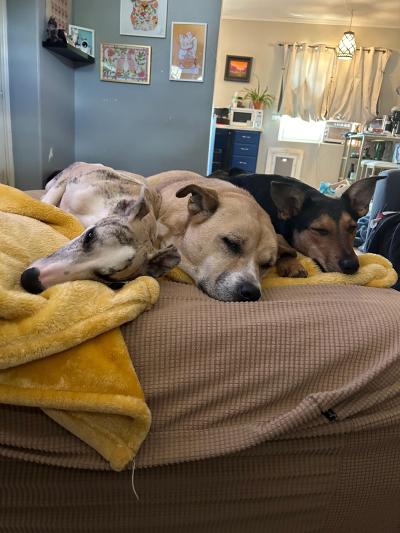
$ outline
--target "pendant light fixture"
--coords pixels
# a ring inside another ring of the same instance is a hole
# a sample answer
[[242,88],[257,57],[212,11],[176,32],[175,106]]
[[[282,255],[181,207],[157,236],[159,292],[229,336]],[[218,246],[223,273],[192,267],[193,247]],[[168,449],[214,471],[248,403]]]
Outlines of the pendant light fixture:
[[338,46],[337,51],[337,58],[341,60],[351,60],[356,52],[356,46],[355,33],[351,30],[353,18],[353,10],[351,10],[351,17],[350,26],[349,30],[344,33],[342,38]]

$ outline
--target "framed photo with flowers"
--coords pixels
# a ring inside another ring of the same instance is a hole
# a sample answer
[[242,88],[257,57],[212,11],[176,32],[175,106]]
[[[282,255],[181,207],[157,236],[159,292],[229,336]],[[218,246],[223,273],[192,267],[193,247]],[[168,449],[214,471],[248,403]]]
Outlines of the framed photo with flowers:
[[166,34],[167,14],[167,8],[168,0],[120,0],[120,34],[146,37],[165,38]]
[[101,43],[100,52],[100,80],[105,81],[124,83],[141,84],[146,85],[150,84],[151,60],[151,46],[119,44]]
[[172,22],[171,43],[170,74],[170,80],[177,81],[204,82],[204,73],[206,49],[207,23]]

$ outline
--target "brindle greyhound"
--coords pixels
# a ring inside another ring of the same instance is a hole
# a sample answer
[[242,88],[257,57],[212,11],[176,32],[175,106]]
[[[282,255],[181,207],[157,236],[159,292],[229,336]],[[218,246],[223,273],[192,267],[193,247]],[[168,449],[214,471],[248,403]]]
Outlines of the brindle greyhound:
[[117,288],[127,281],[140,275],[161,276],[179,263],[180,257],[175,246],[169,246],[160,250],[157,232],[157,220],[161,203],[160,195],[146,184],[144,178],[130,173],[117,171],[99,164],[75,163],[60,173],[48,183],[42,201],[56,206],[76,216],[87,229],[79,236],[49,256],[35,261],[21,275],[21,284],[30,293],[38,293],[58,283],[80,279],[95,280]]

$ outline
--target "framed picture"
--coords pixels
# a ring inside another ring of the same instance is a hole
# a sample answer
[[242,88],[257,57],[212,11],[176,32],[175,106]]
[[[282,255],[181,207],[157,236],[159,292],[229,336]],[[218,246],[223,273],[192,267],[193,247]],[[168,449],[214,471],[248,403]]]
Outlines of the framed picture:
[[204,72],[206,48],[207,27],[207,23],[198,23],[172,22],[171,48],[170,69],[170,80],[178,81],[204,82]]
[[54,17],[57,23],[58,29],[62,29],[67,33],[69,23],[71,19],[71,0],[46,0],[46,21],[48,21],[50,17]]
[[101,43],[100,79],[104,81],[150,85],[151,57],[151,46]]
[[120,33],[123,35],[129,35],[146,37],[165,38],[166,34],[167,14],[167,6],[168,0],[120,0]]
[[95,57],[95,31],[91,29],[83,27],[73,25],[69,25],[68,32],[67,41],[74,46],[84,52],[93,57]]
[[224,80],[228,81],[232,81],[245,83],[250,81],[253,58],[251,57],[239,56],[227,55],[226,59],[225,74]]

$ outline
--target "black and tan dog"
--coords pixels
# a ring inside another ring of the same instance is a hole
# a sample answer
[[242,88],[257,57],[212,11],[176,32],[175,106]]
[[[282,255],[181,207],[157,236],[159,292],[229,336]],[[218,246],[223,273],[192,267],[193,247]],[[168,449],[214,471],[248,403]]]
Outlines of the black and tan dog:
[[261,206],[270,216],[276,232],[284,237],[297,251],[311,258],[326,272],[340,272],[353,275],[359,268],[358,258],[353,248],[358,219],[366,214],[374,191],[376,182],[382,176],[374,176],[356,182],[350,186],[340,198],[333,198],[322,194],[311,186],[292,178],[276,175],[246,174],[233,171],[229,174],[220,173],[211,175],[223,179],[250,192]]

